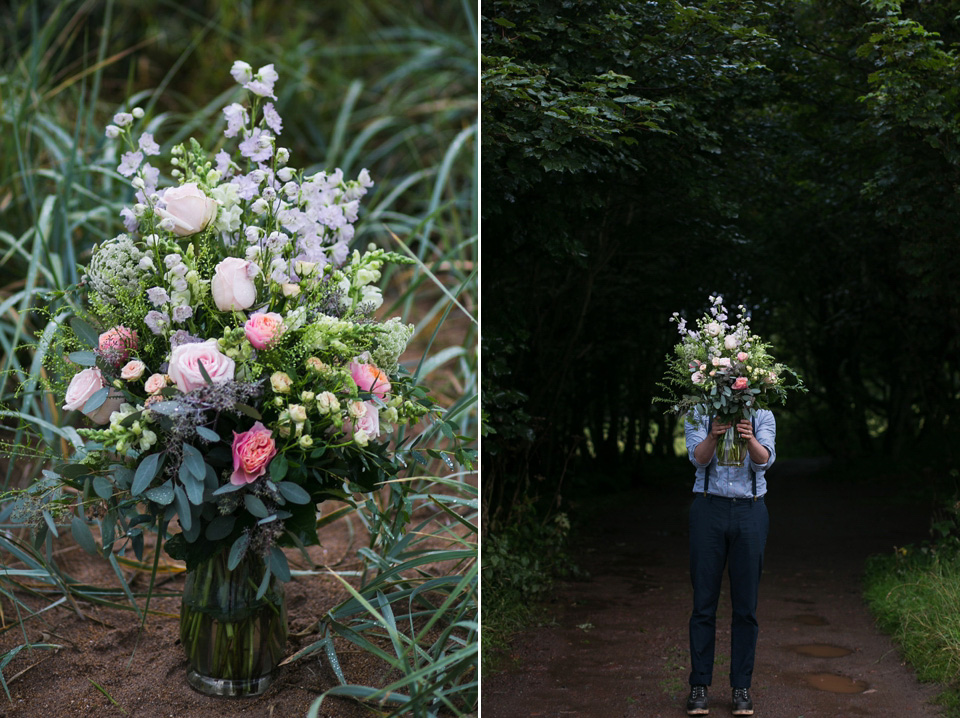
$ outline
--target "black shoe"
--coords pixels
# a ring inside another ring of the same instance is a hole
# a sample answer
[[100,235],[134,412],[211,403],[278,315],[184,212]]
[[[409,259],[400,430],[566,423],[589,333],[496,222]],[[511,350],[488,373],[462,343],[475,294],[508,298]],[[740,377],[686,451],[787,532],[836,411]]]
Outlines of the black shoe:
[[745,688],[734,688],[732,695],[732,711],[734,716],[749,716],[754,714],[753,703],[749,693],[749,689]]
[[703,685],[695,685],[691,687],[690,694],[687,701],[686,708],[688,715],[705,715],[709,714],[707,690],[707,686]]

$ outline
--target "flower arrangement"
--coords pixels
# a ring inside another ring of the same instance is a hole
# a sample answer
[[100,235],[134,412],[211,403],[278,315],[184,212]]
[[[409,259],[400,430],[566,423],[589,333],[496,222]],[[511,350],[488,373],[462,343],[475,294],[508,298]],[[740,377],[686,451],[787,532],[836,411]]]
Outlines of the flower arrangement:
[[746,307],[739,306],[735,324],[731,324],[721,295],[709,297],[710,310],[696,321],[696,329],[689,328],[686,320],[675,312],[672,317],[682,338],[667,359],[666,383],[660,385],[672,393],[670,398],[660,400],[671,403],[671,412],[686,414],[692,411],[700,415],[717,417],[723,423],[734,422],[741,418],[753,418],[758,410],[785,400],[788,390],[804,390],[802,382],[793,370],[773,358],[768,352],[771,347],[751,332]]
[[[194,570],[215,556],[222,556],[221,574],[257,558],[257,599],[271,592],[272,579],[291,580],[283,548],[318,544],[316,505],[329,497],[350,501],[353,493],[370,491],[405,467],[405,454],[426,463],[419,451],[390,445],[398,427],[432,420],[454,444],[452,451],[428,450],[433,457],[470,464],[441,411],[398,362],[414,330],[398,318],[379,320],[381,270],[386,262],[407,263],[403,256],[380,249],[351,250],[360,202],[373,183],[366,169],[350,180],[339,170],[309,174],[290,165],[290,151],[277,144],[284,125],[272,102],[277,75],[271,64],[257,71],[238,60],[230,73],[247,92],[248,102],[225,107],[227,145],[212,157],[193,139],[163,154],[152,134],[135,130],[145,113],[139,108],[117,113],[105,136],[124,145],[117,172],[131,179],[136,201],[121,212],[126,231],[95,246],[79,286],[62,293],[76,313],[69,321],[54,320],[46,368],[65,412],[80,412],[96,426],[79,430],[84,444],[39,485],[51,495],[67,486],[76,492],[63,500],[44,501],[44,518],[71,511],[78,493],[88,514],[100,517],[102,552],[109,557],[119,541],[142,557],[144,524],[155,525],[166,552]],[[71,527],[81,546],[95,545],[85,521],[75,516]],[[161,169],[168,169],[172,181],[161,181]]]

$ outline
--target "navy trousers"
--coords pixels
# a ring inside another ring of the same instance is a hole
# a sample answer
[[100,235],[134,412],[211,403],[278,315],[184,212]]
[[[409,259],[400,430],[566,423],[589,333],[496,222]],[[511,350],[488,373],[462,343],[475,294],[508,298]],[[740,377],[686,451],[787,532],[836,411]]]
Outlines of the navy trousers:
[[689,626],[690,648],[692,669],[689,680],[690,685],[712,685],[717,609],[724,567],[728,566],[732,607],[730,685],[734,688],[749,688],[751,684],[759,626],[756,617],[759,583],[762,572],[764,550],[769,526],[767,508],[763,499],[740,498],[735,499],[697,494],[690,508],[690,570],[694,593],[694,604]]

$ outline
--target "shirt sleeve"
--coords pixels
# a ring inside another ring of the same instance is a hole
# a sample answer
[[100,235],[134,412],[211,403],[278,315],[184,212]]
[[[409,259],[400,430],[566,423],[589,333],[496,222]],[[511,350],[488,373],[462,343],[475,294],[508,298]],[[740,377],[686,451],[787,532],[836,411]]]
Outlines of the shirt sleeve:
[[753,461],[752,457],[748,459],[753,469],[758,470],[766,470],[774,463],[776,456],[775,448],[776,432],[776,424],[774,415],[770,410],[758,412],[756,420],[755,436],[759,443],[767,449],[769,453],[768,460],[764,463],[758,463]]
[[694,449],[707,437],[707,426],[708,420],[699,416],[698,414],[694,414],[692,418],[688,417],[684,420],[685,430],[685,439],[690,461],[698,468],[706,467],[712,460],[706,464],[698,462],[694,455]]

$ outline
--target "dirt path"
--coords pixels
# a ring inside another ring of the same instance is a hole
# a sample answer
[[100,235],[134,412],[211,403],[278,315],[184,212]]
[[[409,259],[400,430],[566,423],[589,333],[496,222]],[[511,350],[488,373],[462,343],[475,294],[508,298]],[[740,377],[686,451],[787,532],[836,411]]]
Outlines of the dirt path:
[[[906,507],[869,485],[841,486],[816,473],[811,462],[783,461],[771,472],[768,505],[771,521],[758,614],[760,633],[752,693],[757,715],[772,718],[938,716],[938,708],[927,703],[937,690],[918,682],[888,639],[877,631],[860,595],[860,580],[864,557],[924,538],[929,518],[928,507]],[[516,640],[511,668],[483,678],[481,706],[484,718],[601,716],[605,718],[683,716],[688,686],[687,624],[692,597],[687,568],[687,515],[690,493],[684,488],[654,497],[638,493],[623,495],[595,524],[580,549],[581,565],[591,572],[590,580],[560,584],[552,610],[557,625],[533,630]],[[730,715],[728,674],[730,609],[726,581],[718,615],[718,658],[712,690],[711,716]]]

